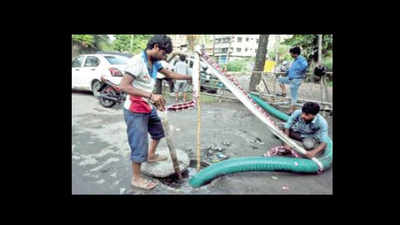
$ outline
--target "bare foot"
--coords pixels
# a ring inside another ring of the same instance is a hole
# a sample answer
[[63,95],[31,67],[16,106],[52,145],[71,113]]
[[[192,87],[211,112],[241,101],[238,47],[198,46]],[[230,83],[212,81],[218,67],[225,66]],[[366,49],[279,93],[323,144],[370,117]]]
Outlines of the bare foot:
[[131,181],[131,185],[135,187],[140,188],[147,190],[151,190],[152,189],[156,186],[157,186],[157,183],[141,178],[137,179],[132,179]]
[[148,156],[148,160],[146,161],[150,162],[163,161],[168,159],[169,158],[165,156],[161,156],[157,154],[153,155],[155,156]]

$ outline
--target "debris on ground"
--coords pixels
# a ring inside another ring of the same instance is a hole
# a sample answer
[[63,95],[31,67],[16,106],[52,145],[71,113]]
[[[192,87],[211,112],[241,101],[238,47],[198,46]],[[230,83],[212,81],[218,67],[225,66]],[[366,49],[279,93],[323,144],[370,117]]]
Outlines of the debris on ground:
[[120,194],[123,194],[124,193],[126,189],[124,188],[120,188]]
[[231,144],[230,142],[226,141],[225,140],[222,144],[229,147]]
[[282,188],[282,190],[287,191],[289,190],[289,187],[287,185],[283,185]]

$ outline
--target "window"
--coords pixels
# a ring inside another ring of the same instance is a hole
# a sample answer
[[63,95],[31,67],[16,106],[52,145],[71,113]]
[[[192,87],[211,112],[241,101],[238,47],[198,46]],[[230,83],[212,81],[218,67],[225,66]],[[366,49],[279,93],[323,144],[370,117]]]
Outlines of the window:
[[241,52],[241,48],[236,48],[237,53],[238,52]]
[[126,64],[126,63],[128,59],[129,58],[122,57],[108,56],[104,56],[109,63],[113,65],[117,65]]
[[84,57],[82,56],[80,56],[78,57],[74,59],[73,59],[72,63],[72,67],[81,67],[83,60]]
[[242,37],[238,37],[237,40],[237,42],[241,42],[242,41]]
[[100,64],[100,60],[97,57],[93,56],[88,56],[86,59],[84,66],[85,67],[96,67]]
[[250,41],[249,40],[249,38],[246,38],[246,42]]
[[248,50],[248,48],[245,48],[245,52],[249,51]]

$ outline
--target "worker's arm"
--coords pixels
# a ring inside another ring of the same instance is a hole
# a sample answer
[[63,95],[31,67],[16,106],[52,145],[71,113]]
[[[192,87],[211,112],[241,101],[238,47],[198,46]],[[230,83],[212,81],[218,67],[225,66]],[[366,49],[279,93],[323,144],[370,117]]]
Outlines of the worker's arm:
[[311,158],[313,157],[325,149],[327,145],[323,140],[325,140],[328,135],[328,125],[326,121],[327,120],[321,119],[320,122],[320,129],[316,132],[315,137],[321,141],[321,144],[312,150],[307,152],[306,156],[309,158]]
[[[294,125],[295,119],[296,117],[300,116],[301,112],[302,111],[294,111],[289,117],[287,121],[284,126],[284,132],[289,138],[289,129]],[[285,148],[289,150],[290,149],[289,145],[285,144],[284,147]]]
[[304,59],[305,60],[301,60],[299,64],[300,64],[299,67],[299,71],[303,72],[302,73],[306,72],[306,70],[308,66],[308,64],[306,60]]
[[192,77],[187,75],[179,74],[168,70],[164,68],[162,68],[159,72],[166,76],[166,77],[178,80],[192,80]]
[[126,71],[120,83],[120,87],[122,91],[130,95],[144,97],[150,99],[156,105],[159,110],[164,111],[165,109],[165,100],[162,95],[154,94],[135,88],[131,85],[133,80],[134,80],[134,76],[131,74],[127,72]]
[[325,142],[321,142],[321,144],[312,150],[306,152],[305,156],[306,156],[311,159],[312,158],[320,152],[325,149],[326,145],[326,143]]

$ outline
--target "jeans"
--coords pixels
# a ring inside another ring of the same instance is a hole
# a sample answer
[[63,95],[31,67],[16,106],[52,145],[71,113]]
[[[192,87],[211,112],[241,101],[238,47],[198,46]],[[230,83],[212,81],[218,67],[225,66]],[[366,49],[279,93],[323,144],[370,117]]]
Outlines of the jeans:
[[164,137],[164,132],[161,121],[154,107],[150,113],[135,113],[128,110],[124,108],[124,118],[127,125],[127,130],[128,140],[131,151],[131,159],[133,162],[140,163],[147,161],[148,151],[148,132],[153,140],[158,140]]
[[280,83],[283,84],[289,84],[290,86],[291,101],[291,105],[295,105],[297,101],[298,95],[298,91],[299,87],[301,84],[303,80],[304,79],[300,79],[292,78],[294,79],[289,79],[289,77],[280,77],[279,80]]

